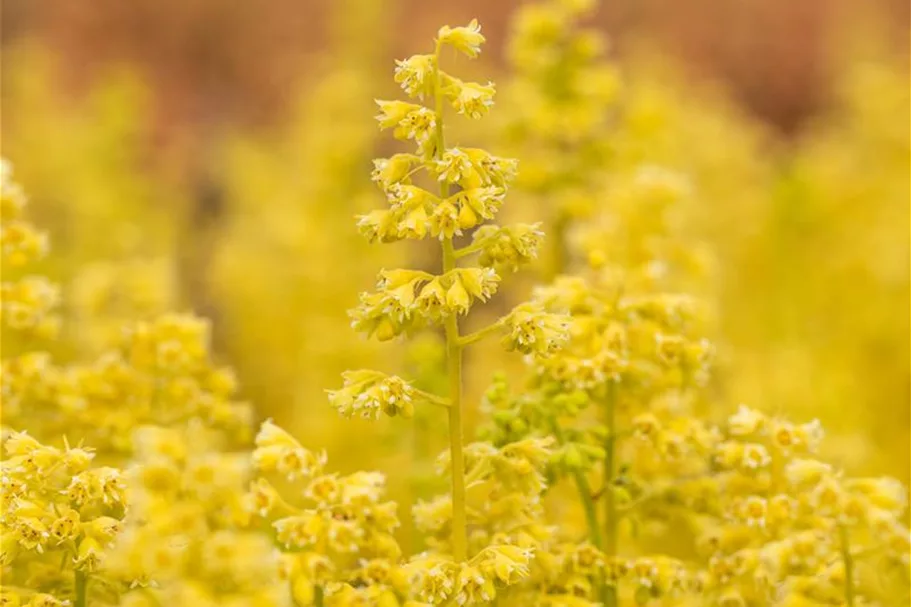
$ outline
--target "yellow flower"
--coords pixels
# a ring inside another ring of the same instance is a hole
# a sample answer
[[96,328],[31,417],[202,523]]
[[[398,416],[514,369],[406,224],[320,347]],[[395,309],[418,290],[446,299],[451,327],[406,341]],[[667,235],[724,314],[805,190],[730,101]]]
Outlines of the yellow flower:
[[508,316],[506,322],[509,332],[505,340],[506,347],[510,350],[514,349],[527,354],[533,353],[539,356],[548,356],[558,351],[569,338],[570,317],[560,314],[547,313],[540,305],[528,303],[517,306]]
[[422,110],[422,106],[397,100],[388,101],[384,100],[374,100],[379,107],[381,113],[375,117],[378,122],[381,129],[386,129],[399,126],[406,118],[410,113]]
[[767,522],[768,506],[768,502],[764,498],[757,496],[749,496],[741,502],[739,509],[739,517],[743,520],[750,526],[755,526],[761,528],[765,528]]
[[458,113],[473,119],[479,119],[486,115],[494,104],[495,86],[490,81],[487,85],[471,82],[464,82],[456,78],[449,77],[445,91],[453,107]]
[[835,517],[843,515],[847,500],[847,496],[839,481],[833,477],[824,477],[813,489],[808,497],[808,501],[813,509],[815,514],[830,517]]
[[369,419],[378,419],[381,413],[391,416],[401,415],[406,418],[413,416],[415,403],[419,399],[416,390],[401,378],[367,370],[348,371],[343,374],[344,384],[342,390],[328,391],[330,404],[342,415],[348,417],[358,416]]
[[460,148],[456,147],[444,151],[439,160],[435,161],[435,167],[439,181],[454,184],[458,184],[467,178],[474,169],[472,159],[466,151]]
[[477,566],[485,578],[495,580],[505,585],[512,585],[529,575],[529,564],[532,558],[532,551],[515,546],[507,545],[495,545],[487,548],[472,560]]
[[461,234],[461,230],[459,227],[458,211],[457,207],[448,201],[443,201],[434,208],[430,218],[430,230],[432,235],[437,237],[441,240],[452,238],[455,234]]
[[265,479],[259,478],[251,483],[248,493],[245,496],[245,505],[248,511],[264,517],[270,513],[279,500],[280,496],[275,488]]
[[253,462],[262,471],[277,471],[292,479],[302,477],[309,477],[319,472],[325,462],[325,455],[317,455],[302,447],[297,440],[270,420],[266,420],[262,425],[256,437],[256,448],[253,453]]
[[77,569],[92,572],[98,569],[102,558],[102,547],[94,538],[86,537],[80,542],[74,564]]
[[433,55],[416,55],[404,60],[397,60],[394,79],[410,97],[416,97],[422,99],[433,92],[435,73],[435,61]]
[[785,466],[785,475],[789,483],[796,488],[804,488],[815,485],[821,480],[829,476],[833,471],[831,465],[817,460],[809,459],[793,459]]
[[900,481],[886,477],[872,478],[850,479],[845,481],[845,485],[850,491],[858,493],[866,497],[875,506],[898,514],[906,511],[908,504],[908,491]]
[[755,470],[768,466],[772,461],[771,457],[766,449],[763,445],[750,443],[743,446],[741,465],[746,469]]
[[490,602],[496,597],[496,591],[493,579],[486,577],[477,567],[463,562],[456,577],[454,597],[456,602],[460,605],[470,605],[482,602]]
[[420,160],[414,154],[399,153],[387,158],[374,159],[374,169],[371,175],[372,180],[378,184],[381,189],[387,190],[394,185],[405,181],[414,164]]
[[479,262],[483,267],[495,267],[502,266],[516,271],[520,265],[529,263],[537,257],[539,248],[544,235],[540,228],[540,224],[515,224],[503,227],[494,225],[482,226],[476,230],[473,236],[473,245],[482,247]]
[[302,548],[314,545],[325,535],[330,524],[318,511],[310,510],[298,515],[280,519],[272,524],[277,533],[277,540],[287,547]]
[[59,544],[76,538],[79,532],[80,517],[77,511],[65,506],[58,507],[58,517],[51,523],[49,531],[51,537]]
[[466,55],[470,58],[476,58],[480,52],[480,46],[485,42],[485,38],[480,32],[481,28],[477,20],[473,19],[467,26],[455,27],[443,26],[438,33],[438,41],[443,44],[448,44]]
[[432,141],[436,126],[436,116],[431,110],[422,107],[407,114],[398,125],[394,132],[394,136],[398,139],[403,140],[413,140],[417,145],[422,154],[426,156],[429,150],[425,149]]
[[446,290],[443,286],[439,278],[434,278],[425,284],[416,298],[416,303],[422,315],[429,319],[438,320],[448,312],[446,305]]
[[357,225],[359,232],[371,242],[379,241],[384,243],[397,241],[405,237],[399,232],[398,220],[397,215],[390,210],[384,209],[378,209],[357,217],[358,220]]
[[416,527],[423,532],[429,534],[434,534],[440,532],[450,521],[452,514],[452,504],[449,496],[438,496],[430,501],[420,500],[412,507],[412,514]]
[[739,437],[752,435],[763,429],[766,422],[766,418],[764,414],[741,403],[738,408],[737,412],[728,419],[728,426],[731,434]]
[[409,569],[413,579],[412,583],[419,599],[433,605],[445,604],[461,586],[457,588],[456,575],[460,572],[458,565],[450,561],[439,560],[431,558],[418,558],[409,563]]
[[82,528],[86,535],[94,539],[102,546],[108,546],[123,529],[123,522],[111,517],[102,516],[82,524]]
[[446,304],[449,310],[456,314],[466,314],[471,306],[471,299],[468,293],[459,277],[455,277],[447,291],[446,296]]

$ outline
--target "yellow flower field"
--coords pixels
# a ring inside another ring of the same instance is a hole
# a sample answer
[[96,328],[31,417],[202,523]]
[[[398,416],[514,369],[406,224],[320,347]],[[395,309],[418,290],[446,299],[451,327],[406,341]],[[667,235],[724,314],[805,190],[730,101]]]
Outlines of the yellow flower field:
[[537,0],[509,8],[501,40],[472,17],[424,32],[420,22],[394,43],[409,55],[384,63],[392,15],[371,1],[345,0],[332,12],[326,48],[299,83],[288,83],[289,109],[275,127],[220,124],[168,136],[157,92],[138,70],[123,66],[97,77],[78,95],[66,89],[63,59],[34,41],[5,44],[0,215],[0,400],[0,607],[353,607],[898,606],[911,602],[909,319],[911,100],[908,60],[868,34],[842,39],[832,62],[832,99],[793,134],[783,134],[652,46],[617,54],[598,25],[596,0]]

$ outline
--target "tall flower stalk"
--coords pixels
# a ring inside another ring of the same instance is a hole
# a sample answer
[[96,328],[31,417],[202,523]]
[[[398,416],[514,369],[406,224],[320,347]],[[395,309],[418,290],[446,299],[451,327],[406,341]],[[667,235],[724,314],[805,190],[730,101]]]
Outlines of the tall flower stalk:
[[[453,521],[452,542],[454,559],[465,560],[467,556],[467,540],[466,523],[462,417],[462,345],[460,341],[459,326],[457,318],[453,313],[446,317],[445,326],[447,361],[447,369],[449,381],[449,443],[451,462]],[[434,57],[435,77],[434,98],[436,128],[435,159],[439,162],[445,149],[442,82],[442,72],[439,66],[442,47],[442,38],[438,38],[435,47]],[[441,239],[443,272],[447,273],[456,269],[455,251],[452,234]],[[441,200],[449,197],[449,182],[445,179],[440,181],[439,190]]]
[[[451,511],[449,548],[453,561],[460,563],[471,560],[466,503],[466,460],[463,432],[462,360],[464,349],[495,333],[503,333],[506,348],[546,357],[565,342],[568,319],[560,313],[546,313],[542,307],[524,303],[502,318],[476,332],[462,336],[458,317],[467,315],[474,304],[486,301],[496,292],[501,273],[535,258],[542,235],[537,224],[496,225],[492,223],[516,174],[517,162],[477,148],[447,147],[444,113],[447,106],[466,118],[478,119],[486,115],[493,103],[495,84],[466,82],[443,71],[441,65],[446,48],[475,59],[484,40],[476,20],[467,26],[440,28],[432,54],[421,54],[396,62],[395,79],[411,99],[429,103],[378,100],[380,128],[393,130],[394,138],[414,143],[415,151],[375,160],[372,177],[386,197],[390,207],[358,217],[358,228],[372,242],[387,243],[407,239],[438,238],[442,251],[441,274],[404,269],[380,271],[376,291],[362,294],[359,306],[350,312],[355,329],[383,341],[436,326],[443,329],[446,339],[448,394],[440,397],[418,389],[403,379],[372,371],[349,371],[342,389],[330,392],[330,401],[343,415],[376,418],[381,414],[411,416],[415,406],[434,404],[448,409],[449,451],[445,464],[451,476]],[[469,472],[473,483],[487,474],[482,465]],[[458,247],[455,238],[471,234],[471,243]]]

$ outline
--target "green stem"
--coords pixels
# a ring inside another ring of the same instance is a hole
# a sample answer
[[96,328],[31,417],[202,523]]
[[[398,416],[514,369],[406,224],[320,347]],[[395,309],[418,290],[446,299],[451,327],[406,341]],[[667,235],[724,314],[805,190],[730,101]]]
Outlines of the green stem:
[[854,607],[855,603],[854,572],[854,561],[851,551],[849,534],[847,526],[843,524],[839,524],[839,529],[841,544],[841,553],[844,564],[845,586],[845,599],[847,607]]
[[78,569],[75,571],[74,586],[74,607],[86,607],[87,603],[87,578],[86,573]]
[[[447,349],[447,362],[449,385],[449,436],[451,463],[452,489],[452,546],[453,556],[456,561],[467,561],[467,530],[465,477],[462,434],[462,415],[461,404],[462,382],[462,347],[460,340],[458,321],[455,314],[450,314],[445,320],[445,330]],[[437,41],[434,54],[435,80],[434,92],[436,125],[436,145],[435,154],[438,159],[442,157],[445,147],[443,124],[443,95],[441,89],[441,71],[439,65],[441,43]],[[450,272],[456,268],[456,257],[452,237],[442,239],[443,265],[443,273]],[[440,183],[440,198],[447,198],[449,194],[449,184],[445,180]]]
[[431,404],[447,408],[451,405],[447,398],[441,397],[423,390],[415,389],[416,394],[417,394]]
[[[617,384],[612,380],[608,385],[608,391],[605,403],[605,421],[607,429],[607,436],[605,440],[604,486],[606,535],[604,551],[609,560],[617,556],[617,531],[618,515],[614,489],[615,473],[615,453],[617,436],[615,413]],[[604,601],[605,607],[618,607],[618,590],[616,586],[607,588]]]
[[455,255],[456,259],[468,256],[483,250],[487,244],[495,240],[495,235],[490,237],[484,238],[464,247],[455,250]]
[[[462,437],[462,418],[461,403],[462,381],[461,373],[462,367],[462,348],[459,342],[459,333],[458,322],[455,314],[450,314],[446,320],[445,329],[447,345],[447,357],[449,381],[449,431],[452,483],[452,545],[454,558],[458,561],[467,560],[467,539],[465,501],[465,476]],[[452,252],[452,241],[446,238],[443,242],[444,260],[444,272],[454,268],[455,262]]]
[[[584,471],[573,469],[573,475],[584,511],[589,531],[589,537],[592,544],[599,550],[603,550],[603,544],[601,530],[597,514],[596,506],[589,483]],[[555,415],[549,418],[552,431],[559,444],[563,446],[566,442],[562,429]],[[606,605],[610,599],[611,590],[606,583],[603,575],[598,581],[599,592],[602,604]]]
[[494,323],[483,328],[475,332],[460,337],[459,344],[463,347],[474,343],[481,340],[489,335],[498,331],[505,325],[505,319],[500,319]]
[[[584,472],[574,468],[573,473],[574,480],[578,490],[585,514],[588,527],[590,540],[595,547],[599,549],[603,548],[600,525],[597,515],[596,508],[591,489],[587,478]],[[556,417],[552,416],[548,419],[554,436],[560,445],[566,445],[565,437]]]

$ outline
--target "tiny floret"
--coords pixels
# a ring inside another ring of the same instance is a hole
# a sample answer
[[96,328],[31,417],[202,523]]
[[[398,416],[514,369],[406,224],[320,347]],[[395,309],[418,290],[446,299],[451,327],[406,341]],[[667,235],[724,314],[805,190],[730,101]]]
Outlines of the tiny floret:
[[570,319],[566,315],[547,312],[538,304],[527,303],[518,305],[507,317],[506,324],[508,329],[508,333],[505,339],[505,344],[508,349],[517,350],[523,353],[546,357],[553,354],[562,348],[569,338]]
[[466,26],[455,27],[443,26],[438,33],[438,39],[439,43],[449,45],[471,58],[476,58],[480,53],[480,47],[485,41],[485,37],[480,33],[481,27],[475,18]]
[[382,413],[392,417],[399,415],[406,418],[413,416],[415,403],[419,398],[415,389],[399,377],[386,375],[375,371],[361,370],[357,371],[348,371],[343,374],[344,384],[340,390],[328,391],[330,403],[343,417],[359,417],[369,419],[378,419]]

